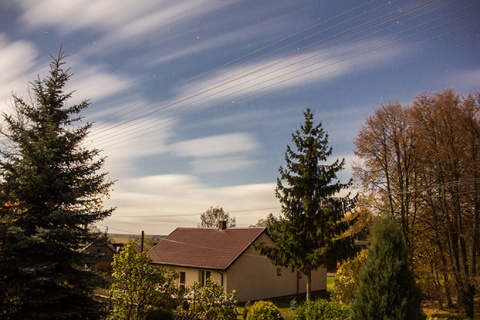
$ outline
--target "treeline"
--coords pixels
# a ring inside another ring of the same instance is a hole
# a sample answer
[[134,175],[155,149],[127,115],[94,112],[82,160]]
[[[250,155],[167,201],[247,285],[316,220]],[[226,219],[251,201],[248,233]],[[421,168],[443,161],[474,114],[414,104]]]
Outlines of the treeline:
[[357,205],[369,210],[373,215],[392,214],[400,225],[409,249],[409,258],[426,295],[437,300],[440,307],[444,305],[453,306],[454,296],[464,309],[467,316],[473,318],[474,312],[474,297],[480,281],[478,272],[480,249],[480,93],[463,96],[447,89],[440,93],[419,95],[410,105],[405,106],[396,101],[383,104],[365,122],[355,141],[356,154],[361,160],[354,166],[354,175],[362,191],[362,197]]

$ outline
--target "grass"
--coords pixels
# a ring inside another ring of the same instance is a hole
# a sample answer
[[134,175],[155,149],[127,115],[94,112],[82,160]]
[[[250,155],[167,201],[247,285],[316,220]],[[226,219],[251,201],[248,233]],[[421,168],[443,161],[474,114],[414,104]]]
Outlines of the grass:
[[[292,296],[270,299],[280,310],[284,319],[292,319],[294,315],[294,310],[291,309],[291,302],[295,299],[298,305],[299,305],[305,301],[305,294],[299,294],[301,295]],[[327,276],[327,288],[326,292],[317,292],[312,294],[312,299],[316,299],[321,298],[330,300],[330,297],[333,292],[334,288],[334,276]],[[243,303],[238,307],[239,315],[238,319],[243,319],[243,315],[245,304]]]

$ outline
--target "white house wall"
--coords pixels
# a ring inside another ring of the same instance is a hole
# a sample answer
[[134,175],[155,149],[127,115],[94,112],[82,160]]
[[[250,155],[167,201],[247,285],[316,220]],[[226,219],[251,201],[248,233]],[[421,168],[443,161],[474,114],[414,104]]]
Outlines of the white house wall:
[[[199,273],[203,270],[201,269],[194,268],[180,267],[173,267],[173,266],[169,268],[172,268],[176,273],[180,274],[180,272],[185,272],[185,286],[191,286],[196,282],[200,282]],[[215,271],[206,269],[203,271],[210,271],[210,275],[214,280],[216,282],[220,284],[221,284],[221,274]],[[180,287],[180,276],[176,281],[176,285]]]
[[[292,295],[305,292],[306,285],[306,281],[304,276],[297,280],[297,273],[285,268],[274,266],[266,257],[261,255],[252,246],[227,270],[226,279],[224,286],[229,293],[234,288],[237,292],[237,300],[242,301],[266,299],[276,297]],[[326,269],[320,268],[312,274],[312,291],[326,290]],[[271,244],[271,240],[266,235],[262,235],[256,242],[257,244],[263,242]]]

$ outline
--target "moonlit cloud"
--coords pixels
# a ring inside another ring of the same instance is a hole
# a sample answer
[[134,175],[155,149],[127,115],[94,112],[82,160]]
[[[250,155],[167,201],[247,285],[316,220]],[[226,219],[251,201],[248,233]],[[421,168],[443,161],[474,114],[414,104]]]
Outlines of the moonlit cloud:
[[177,50],[161,55],[157,54],[153,56],[148,57],[148,61],[144,62],[153,65],[167,63],[170,61],[186,57],[204,51],[209,51],[222,48],[225,48],[233,44],[244,41],[252,41],[252,38],[271,36],[274,32],[274,30],[268,28],[260,29],[256,26],[247,26],[236,30],[232,30],[231,32],[203,40],[195,44],[186,46]]
[[188,157],[205,158],[231,154],[245,153],[254,151],[260,147],[251,134],[233,133],[231,134],[214,136],[190,140],[177,143],[172,146],[172,150],[180,156]]
[[124,75],[115,74],[106,70],[102,66],[98,65],[84,66],[80,65],[77,69],[82,71],[73,76],[66,89],[67,91],[71,90],[75,90],[74,100],[72,100],[73,104],[79,100],[83,100],[82,97],[87,97],[92,101],[98,102],[102,99],[124,92],[126,89],[130,89],[135,85],[135,81]]
[[200,223],[200,215],[211,206],[219,206],[236,218],[238,227],[246,227],[257,222],[261,218],[265,218],[270,212],[278,214],[280,209],[278,201],[274,195],[275,184],[256,184],[227,187],[212,188],[202,184],[192,176],[176,175],[163,175],[129,179],[125,185],[138,191],[134,192],[125,190],[121,187],[117,187],[110,200],[106,202],[106,206],[113,204],[119,207],[111,218],[104,221],[99,225],[107,225],[124,231],[128,231],[141,229],[150,234],[164,234],[168,233],[177,226],[194,227]]
[[480,89],[480,69],[471,69],[469,70],[463,70],[452,75],[448,75],[450,76],[446,79],[453,79],[449,81],[453,81],[452,85],[453,87],[453,83],[459,85],[457,84],[462,84],[462,86],[469,88],[473,91],[478,90],[479,87]]
[[193,160],[191,163],[193,168],[195,172],[207,173],[220,172],[231,172],[237,170],[255,166],[255,162],[244,157],[221,157],[219,158],[207,159]]
[[35,59],[37,55],[37,51],[34,45],[27,41],[10,41],[6,35],[0,32],[0,101],[3,107],[4,102],[10,100],[12,93],[16,93],[20,95],[26,90],[29,81],[34,80],[29,78],[29,73],[28,73],[35,64]]
[[[337,65],[333,62],[327,59],[323,64],[312,54],[303,54],[292,58],[292,60],[278,59],[272,59],[263,63],[259,62],[251,64],[247,64],[237,67],[221,70],[210,76],[207,80],[203,79],[198,80],[197,83],[190,84],[180,91],[179,96],[192,96],[191,102],[200,105],[205,105],[221,99],[237,99],[243,96],[259,93],[264,94],[289,88],[293,88],[306,83],[317,80],[319,74],[313,71],[324,69],[323,72],[328,73],[332,72],[342,66],[339,61]],[[319,57],[323,54],[318,53]]]
[[[115,124],[97,123],[93,126],[91,134],[87,140],[87,147],[95,147],[101,150],[103,156],[108,156],[106,163],[106,171],[110,172],[110,176],[115,180],[121,180],[137,174],[142,169],[135,161],[144,157],[159,155],[169,152],[168,144],[172,134],[166,129],[160,131],[153,134],[123,136],[118,140],[118,130],[121,130]],[[175,123],[176,119],[170,119],[171,123]],[[135,122],[129,124],[135,128]],[[140,127],[144,124],[137,121]]]
[[106,30],[117,28],[131,20],[137,18],[148,10],[149,5],[141,6],[132,2],[120,2],[113,0],[102,0],[93,2],[86,0],[63,1],[49,0],[39,2],[30,0],[24,0],[19,2],[24,10],[21,20],[28,28],[45,27],[56,27],[60,32],[65,33],[85,29],[100,28]]
[[[397,50],[395,54],[391,54],[383,57],[377,53],[370,50],[364,50],[356,54],[351,55],[355,48],[361,48],[365,46],[365,41],[361,41],[348,45],[340,46],[341,50],[337,48],[333,49],[323,48],[304,53],[291,54],[281,58],[276,57],[267,60],[244,64],[240,66],[221,69],[203,78],[198,79],[184,86],[179,90],[178,99],[185,103],[203,106],[207,106],[220,101],[238,99],[245,96],[260,95],[287,90],[293,90],[300,87],[315,83],[331,80],[352,72],[358,72],[353,66],[362,62],[368,62],[375,67],[379,68],[400,55],[405,53],[405,50]],[[379,42],[383,46],[382,41],[369,41],[373,43]]]

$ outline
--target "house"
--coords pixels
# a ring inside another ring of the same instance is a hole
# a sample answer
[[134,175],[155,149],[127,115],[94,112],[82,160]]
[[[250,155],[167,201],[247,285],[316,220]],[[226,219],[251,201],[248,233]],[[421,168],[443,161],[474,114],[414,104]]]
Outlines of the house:
[[[264,256],[259,254],[253,245],[263,243],[269,244],[273,243],[267,234],[265,228],[228,228],[224,223],[218,228],[177,228],[148,252],[153,264],[173,268],[179,275],[177,282],[179,287],[191,286],[195,281],[203,285],[208,277],[212,277],[215,281],[223,286],[226,292],[237,291],[236,299],[242,301],[266,299],[297,294],[305,292],[306,280],[302,273],[281,267],[275,266]],[[326,268],[320,268],[312,273],[312,291],[319,291],[326,290]]]
[[115,254],[119,253],[124,244],[117,243],[111,243],[104,241],[100,241],[91,244],[84,249],[85,252],[95,257],[96,258],[93,266],[91,266],[94,270],[103,272],[107,272],[111,271],[111,265],[113,261]]

